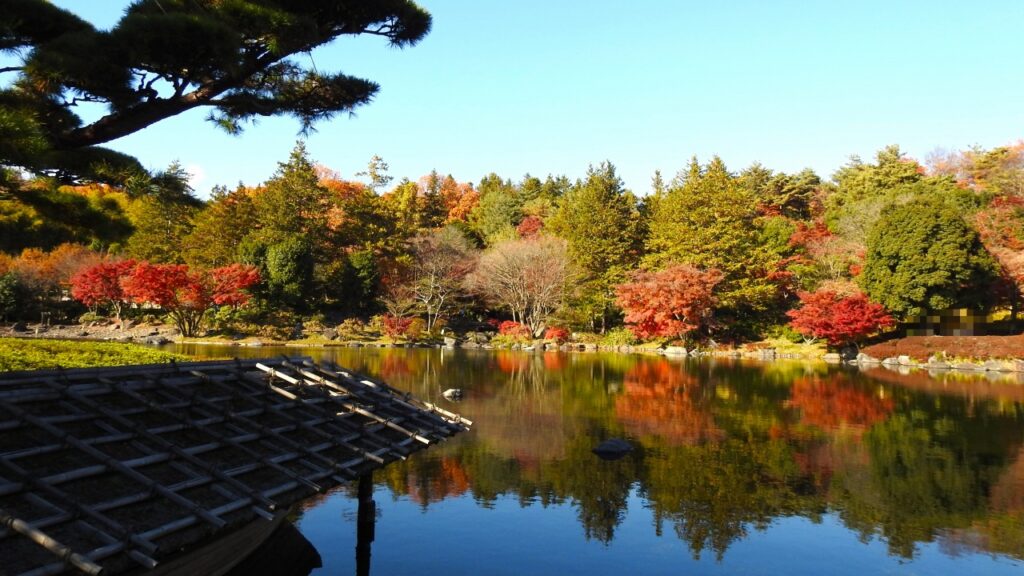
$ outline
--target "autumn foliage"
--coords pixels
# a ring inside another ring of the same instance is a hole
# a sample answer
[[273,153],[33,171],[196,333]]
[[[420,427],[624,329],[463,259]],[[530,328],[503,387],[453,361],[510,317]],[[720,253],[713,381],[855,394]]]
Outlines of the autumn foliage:
[[72,294],[76,299],[89,306],[109,306],[118,319],[125,306],[131,303],[158,307],[170,316],[183,336],[193,336],[198,332],[205,314],[213,305],[238,307],[245,304],[250,296],[246,290],[260,281],[259,272],[253,267],[236,264],[211,270],[191,270],[188,265],[155,264],[126,260],[117,262],[102,262],[82,271],[72,280]]
[[721,440],[725,434],[716,424],[709,406],[702,399],[700,383],[679,365],[665,360],[641,361],[624,374],[624,393],[615,399],[615,413],[618,421],[633,435],[641,437],[648,436],[657,436],[673,445],[693,445],[703,442]]
[[221,306],[239,307],[245,305],[252,296],[245,290],[259,283],[260,279],[259,271],[254,267],[236,263],[212,270],[208,273],[212,284],[212,291],[211,298],[214,304]]
[[553,340],[559,343],[565,342],[569,339],[570,333],[566,328],[560,327],[550,327],[545,330],[544,337],[545,340]]
[[867,335],[894,326],[894,320],[881,305],[872,302],[863,294],[843,296],[831,291],[821,290],[813,293],[800,293],[801,307],[786,313],[791,319],[790,325],[797,331],[804,335],[826,339],[829,344],[835,346],[856,342]]
[[521,323],[509,320],[501,322],[498,326],[498,330],[501,335],[516,337],[528,338],[533,334],[529,327]]
[[413,318],[391,315],[385,315],[382,319],[382,330],[387,337],[394,340],[406,335],[413,322]]
[[801,411],[801,423],[828,430],[844,427],[866,428],[887,418],[894,408],[893,399],[872,394],[865,390],[857,387],[845,376],[832,376],[825,378],[815,376],[795,379],[792,386],[792,395],[788,405]]
[[632,281],[618,286],[616,291],[618,304],[625,313],[625,321],[638,338],[662,337],[667,338],[681,337],[705,324],[716,301],[713,290],[723,277],[722,273],[715,269],[703,271],[691,265],[677,265],[657,272],[640,271],[633,274]]
[[125,292],[121,284],[122,280],[130,274],[137,265],[136,261],[130,259],[126,260],[102,262],[84,270],[73,277],[71,281],[71,292],[73,297],[90,308],[105,307],[109,308],[116,319],[120,320],[122,312],[131,302],[130,298]]

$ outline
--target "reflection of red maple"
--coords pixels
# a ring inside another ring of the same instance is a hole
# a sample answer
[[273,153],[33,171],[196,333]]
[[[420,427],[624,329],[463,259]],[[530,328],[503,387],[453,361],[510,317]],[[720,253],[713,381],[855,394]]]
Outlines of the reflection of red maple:
[[722,439],[724,432],[716,426],[710,413],[695,396],[700,390],[694,377],[684,372],[682,366],[663,360],[639,362],[624,377],[625,394],[616,399],[615,408],[617,417],[631,433],[638,436],[649,435],[658,436],[672,443],[691,444],[703,441]]
[[496,355],[497,368],[502,372],[508,374],[523,372],[528,366],[529,358],[526,354],[511,352],[498,352]]
[[835,374],[823,379],[819,376],[799,378],[793,382],[789,405],[801,410],[801,423],[827,429],[834,429],[844,426],[848,427],[865,428],[886,418],[893,409],[893,401],[889,398],[881,398],[854,386],[845,375]]
[[554,352],[548,352],[543,355],[543,361],[545,369],[549,371],[560,371],[566,368],[568,358],[565,354]]
[[439,502],[450,496],[459,496],[468,492],[470,483],[468,474],[461,464],[457,459],[449,457],[441,457],[440,468],[437,474],[428,479],[425,484],[414,474],[410,474],[407,480],[407,492],[411,500],[423,505],[432,502]]
[[384,354],[381,358],[378,370],[381,378],[386,381],[391,382],[397,380],[402,376],[407,376],[413,372],[410,359],[407,355],[391,354]]

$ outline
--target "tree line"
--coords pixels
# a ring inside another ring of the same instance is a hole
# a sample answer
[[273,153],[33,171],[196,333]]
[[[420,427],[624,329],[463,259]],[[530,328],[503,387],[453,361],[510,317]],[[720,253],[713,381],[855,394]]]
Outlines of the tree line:
[[490,173],[474,184],[435,171],[419,179],[394,181],[383,158],[373,157],[364,171],[348,179],[313,161],[301,141],[270,179],[256,187],[215,188],[209,200],[198,199],[180,165],[120,187],[107,184],[61,185],[58,180],[5,170],[0,214],[0,312],[12,316],[48,308],[60,316],[72,278],[94,264],[131,258],[156,265],[186,265],[197,271],[245,265],[258,275],[247,319],[264,323],[283,313],[332,319],[382,317],[390,334],[437,333],[448,323],[508,318],[534,338],[553,327],[605,333],[629,327],[634,338],[733,341],[800,333],[843,344],[927,312],[964,307],[983,312],[1002,310],[1015,320],[1024,283],[1024,144],[935,154],[922,163],[907,157],[895,145],[882,149],[870,163],[854,157],[826,182],[809,169],[790,175],[757,164],[733,173],[718,156],[703,164],[695,158],[667,182],[656,172],[650,194],[641,197],[626,189],[610,161],[590,166],[583,178],[523,176],[518,182]]

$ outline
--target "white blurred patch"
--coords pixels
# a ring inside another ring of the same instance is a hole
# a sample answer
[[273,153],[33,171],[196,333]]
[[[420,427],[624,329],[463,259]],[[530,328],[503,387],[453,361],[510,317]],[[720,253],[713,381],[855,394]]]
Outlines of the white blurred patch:
[[189,185],[194,189],[198,189],[201,184],[206,180],[206,172],[200,165],[191,164],[184,167],[189,176]]

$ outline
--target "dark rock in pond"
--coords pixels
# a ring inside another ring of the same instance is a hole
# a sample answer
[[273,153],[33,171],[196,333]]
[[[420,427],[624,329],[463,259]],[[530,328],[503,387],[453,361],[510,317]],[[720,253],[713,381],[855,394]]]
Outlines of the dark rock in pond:
[[615,438],[604,441],[591,451],[603,460],[614,461],[622,458],[633,450],[633,446],[623,439]]
[[839,353],[842,360],[847,361],[855,361],[857,358],[859,353],[856,347],[850,346],[846,346],[841,349]]
[[12,331],[17,332],[25,332],[27,331],[27,327],[25,323],[23,322],[17,322],[11,327]]
[[444,398],[450,401],[459,401],[463,399],[463,389],[448,389],[441,393]]

